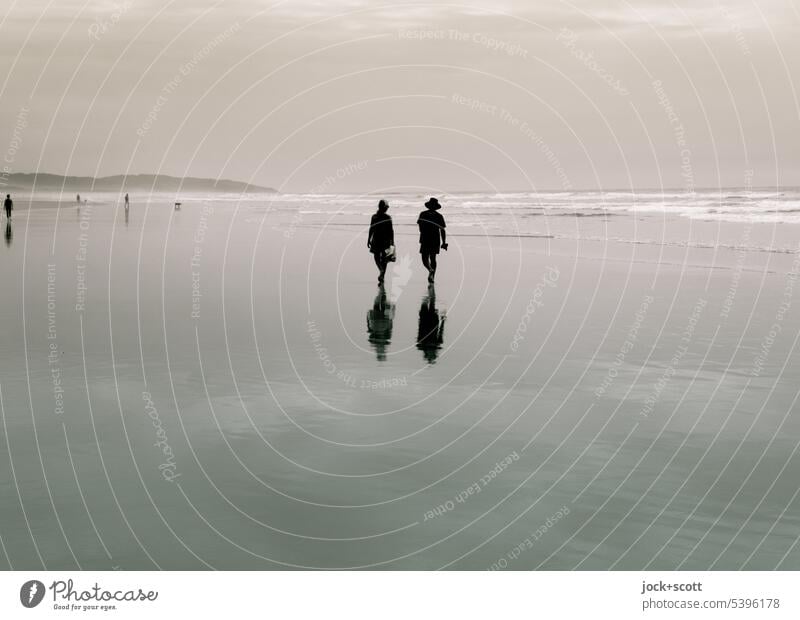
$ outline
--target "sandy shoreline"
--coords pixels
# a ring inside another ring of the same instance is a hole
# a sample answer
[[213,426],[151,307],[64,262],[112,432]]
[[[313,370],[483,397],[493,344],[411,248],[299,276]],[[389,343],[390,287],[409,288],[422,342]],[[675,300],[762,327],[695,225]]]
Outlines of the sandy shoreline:
[[[473,236],[454,225],[450,251],[441,255],[434,307],[443,328],[441,342],[420,345],[420,324],[431,320],[430,294],[411,232],[399,227],[397,273],[390,268],[386,291],[392,310],[376,318],[376,272],[365,247],[365,230],[319,220],[255,214],[212,203],[185,204],[180,211],[155,203],[125,212],[98,205],[87,215],[66,204],[57,215],[44,209],[17,213],[12,244],[5,246],[2,316],[3,399],[8,441],[0,444],[0,459],[14,458],[16,480],[26,480],[20,505],[10,470],[1,472],[3,538],[14,557],[36,558],[21,505],[49,568],[73,568],[75,561],[57,523],[59,518],[83,568],[151,568],[235,568],[338,567],[486,569],[503,557],[515,569],[624,568],[705,568],[719,555],[718,568],[768,568],[793,531],[791,472],[800,426],[791,416],[798,380],[794,349],[799,317],[780,308],[799,294],[792,280],[796,254],[736,250],[741,225],[722,225],[725,247],[689,247],[673,244],[691,226],[694,242],[706,240],[720,223],[614,217],[607,222],[564,219],[556,235],[577,229],[576,239]],[[671,242],[654,244],[588,239],[610,225],[612,239],[636,228],[639,238]],[[754,224],[747,243],[764,247],[777,232]],[[516,558],[507,556],[549,520],[551,527]],[[63,413],[55,413],[54,367],[63,388]],[[78,310],[80,271],[85,270],[85,305]],[[41,484],[40,452],[55,505]],[[782,568],[798,567],[800,556],[794,551]],[[789,232],[780,229],[778,245],[788,245]],[[87,507],[101,536],[86,524]],[[59,356],[47,359],[53,341]]]

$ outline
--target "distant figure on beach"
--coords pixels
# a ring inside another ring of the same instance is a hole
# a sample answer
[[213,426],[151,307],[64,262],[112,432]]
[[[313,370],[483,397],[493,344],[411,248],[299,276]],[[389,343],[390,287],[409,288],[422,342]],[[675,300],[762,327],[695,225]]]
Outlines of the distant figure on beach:
[[439,352],[443,345],[444,333],[444,327],[446,315],[437,310],[436,305],[435,289],[432,283],[428,289],[428,294],[423,298],[419,313],[419,320],[417,342],[417,348],[422,352],[425,359],[431,364],[435,363]]
[[126,193],[124,199],[124,204],[126,209],[129,208],[129,197],[128,193]]
[[367,247],[374,256],[374,260],[379,270],[378,282],[380,286],[384,281],[387,264],[395,259],[392,250],[394,244],[394,237],[392,219],[387,213],[389,206],[384,200],[380,200],[377,210],[371,219],[367,243]]
[[81,202],[81,200],[79,192],[76,196],[76,201],[79,205]]
[[446,242],[445,220],[438,210],[442,208],[437,199],[432,197],[425,204],[426,210],[421,212],[417,221],[420,234],[419,239],[422,261],[429,274],[428,281],[433,283],[437,267],[436,257],[440,249],[447,250],[449,246]]
[[8,221],[6,226],[5,235],[5,241],[7,246],[10,247],[12,243],[13,237],[13,230],[10,221]]
[[11,215],[13,208],[13,201],[8,193],[4,202],[4,206],[7,218],[7,219],[11,220]]
[[395,308],[394,304],[388,301],[386,292],[383,286],[381,285],[373,303],[373,307],[367,312],[367,320],[368,340],[375,350],[378,361],[385,361],[387,357],[386,352],[391,341]]

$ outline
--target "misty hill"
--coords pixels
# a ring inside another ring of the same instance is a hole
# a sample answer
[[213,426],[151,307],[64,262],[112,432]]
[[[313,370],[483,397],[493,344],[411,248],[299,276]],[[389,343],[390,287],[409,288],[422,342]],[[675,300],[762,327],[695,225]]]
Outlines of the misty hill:
[[231,180],[185,177],[181,178],[164,175],[151,175],[145,174],[124,176],[119,175],[96,178],[90,177],[63,176],[53,174],[15,173],[8,176],[6,189],[13,191],[31,191],[35,187],[36,191],[61,191],[78,193],[123,191],[128,192],[140,191],[147,192],[215,192],[238,193],[274,192],[274,189]]

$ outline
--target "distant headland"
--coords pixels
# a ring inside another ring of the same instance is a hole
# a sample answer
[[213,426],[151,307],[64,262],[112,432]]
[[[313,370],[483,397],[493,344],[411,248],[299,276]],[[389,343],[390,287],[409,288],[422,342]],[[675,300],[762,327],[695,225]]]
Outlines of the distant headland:
[[253,193],[276,192],[275,189],[232,180],[189,177],[176,177],[158,174],[116,175],[96,178],[92,177],[66,176],[44,173],[13,173],[3,178],[4,184],[0,188],[4,191],[39,191],[96,192],[136,191],[141,192],[210,192],[233,193]]

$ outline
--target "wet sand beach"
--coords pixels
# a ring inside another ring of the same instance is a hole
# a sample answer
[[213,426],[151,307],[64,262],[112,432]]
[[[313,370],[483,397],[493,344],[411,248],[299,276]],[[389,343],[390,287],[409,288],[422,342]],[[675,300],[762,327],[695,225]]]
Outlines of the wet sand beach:
[[81,206],[49,199],[20,200],[4,247],[0,307],[2,398],[0,564],[17,569],[278,569],[282,568],[471,569],[799,569],[797,475],[800,422],[794,414],[798,392],[798,222],[772,220],[767,206],[749,219],[709,208],[690,218],[677,198],[675,209],[605,205],[589,196],[537,205],[530,197],[455,196],[442,198],[450,248],[440,255],[436,284],[430,287],[419,259],[415,218],[423,202],[417,195],[389,196],[398,252],[382,291],[364,242],[375,197],[236,197],[189,196],[177,211],[170,196],[132,197],[128,215],[114,196],[100,196]]

